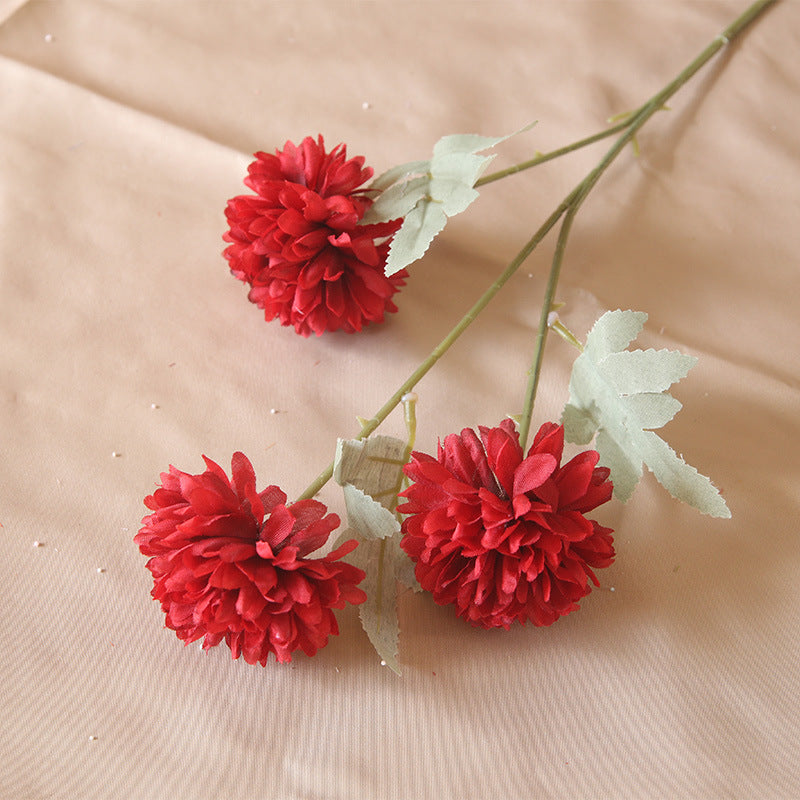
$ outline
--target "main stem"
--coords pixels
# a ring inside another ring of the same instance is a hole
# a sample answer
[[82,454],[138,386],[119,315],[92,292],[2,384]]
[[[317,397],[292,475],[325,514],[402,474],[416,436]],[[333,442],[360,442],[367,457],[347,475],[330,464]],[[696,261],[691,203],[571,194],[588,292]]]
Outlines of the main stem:
[[[548,328],[547,320],[557,285],[566,242],[572,222],[580,206],[601,176],[638,131],[656,111],[724,46],[738,36],[744,28],[777,0],[757,0],[719,35],[674,79],[622,124],[589,138],[596,141],[621,130],[624,131],[599,163],[565,198],[517,254],[501,274],[429,355],[371,418],[365,421],[355,438],[362,439],[373,433],[401,401],[404,395],[410,392],[477,317],[560,219],[564,217],[548,279],[536,342],[535,352],[520,429],[520,438],[524,445],[527,439]],[[297,499],[312,498],[332,477],[334,466],[332,462],[306,489]],[[528,167],[523,164],[497,175],[486,177],[495,180]],[[530,166],[541,162],[541,156],[524,163]]]
[[753,20],[777,0],[758,0],[726,28],[689,64],[668,84],[636,111],[627,122],[626,129],[597,165],[574,190],[560,229],[545,290],[535,345],[533,363],[530,371],[523,410],[520,421],[520,440],[522,447],[526,446],[541,369],[548,330],[548,318],[554,301],[567,241],[573,221],[578,210],[601,176],[636,134],[655,113],[722,48],[742,32]]

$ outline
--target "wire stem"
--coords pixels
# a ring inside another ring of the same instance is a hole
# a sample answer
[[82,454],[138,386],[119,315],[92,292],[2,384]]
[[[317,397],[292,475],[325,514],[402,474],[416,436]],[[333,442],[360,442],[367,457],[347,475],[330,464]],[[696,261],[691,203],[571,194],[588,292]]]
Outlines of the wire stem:
[[520,441],[524,451],[526,445],[538,386],[548,329],[548,318],[555,296],[567,241],[576,213],[601,176],[647,121],[690,79],[723,47],[731,41],[765,9],[777,0],[760,0],[753,4],[721,33],[670,82],[628,118],[624,131],[594,169],[585,177],[572,193],[559,233],[548,277],[534,349],[534,355],[520,421]]

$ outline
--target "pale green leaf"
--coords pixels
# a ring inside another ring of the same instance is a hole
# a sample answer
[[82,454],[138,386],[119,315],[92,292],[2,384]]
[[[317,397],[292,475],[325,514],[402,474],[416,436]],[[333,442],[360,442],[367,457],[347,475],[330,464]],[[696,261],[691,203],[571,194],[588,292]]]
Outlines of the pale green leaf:
[[448,178],[434,177],[430,180],[429,189],[431,201],[439,203],[443,212],[449,217],[455,216],[465,210],[479,195],[478,191],[473,188],[471,184]]
[[445,136],[438,140],[433,149],[433,159],[441,158],[454,154],[472,154],[493,147],[511,136],[493,137],[482,136],[477,134],[454,134]]
[[399,165],[389,169],[373,180],[369,187],[370,190],[374,190],[383,191],[396,182],[414,175],[419,175],[427,173],[430,168],[430,160],[423,161],[414,161]]
[[[479,151],[485,150],[513,136],[488,137],[471,134],[458,134],[443,137],[435,144],[432,159],[425,161],[416,161],[394,167],[375,179],[369,187],[369,192],[378,193],[360,224],[370,224],[404,218],[401,226],[394,235],[384,273],[390,277],[422,257],[435,237],[445,226],[448,218],[464,211],[479,195],[473,186],[495,155],[478,155]],[[521,130],[529,130],[531,124]]]
[[597,433],[595,447],[600,455],[600,464],[609,468],[614,487],[614,493],[621,501],[626,502],[631,496],[642,476],[642,457],[630,441],[620,437],[616,438],[604,428],[600,428]]
[[514,136],[529,130],[536,125],[535,121],[514,132],[505,136],[495,137],[488,137],[475,134],[453,134],[442,137],[434,147],[434,157],[454,152],[467,153],[475,153],[492,147]]
[[646,350],[624,351],[610,354],[602,360],[602,366],[598,366],[604,377],[619,395],[633,395],[643,392],[662,392],[687,375],[689,371],[697,362],[696,358],[674,351],[650,349]]
[[643,454],[645,462],[662,485],[677,499],[714,517],[730,518],[731,514],[724,500],[708,478],[698,473],[696,469],[685,463],[658,435],[651,431],[644,431]]
[[367,593],[367,600],[359,606],[359,616],[364,630],[383,663],[399,675],[401,671],[398,662],[399,638],[399,626],[396,608],[396,579],[395,574],[398,548],[392,547],[390,541],[374,540],[362,541],[350,557],[351,562],[365,572],[365,577],[359,586]]
[[568,404],[565,407],[562,413],[562,420],[568,440],[576,444],[585,445],[591,441],[597,430],[597,423],[592,414],[590,409],[581,408]]
[[600,317],[595,323],[587,338],[584,349],[594,362],[598,362],[609,354],[624,350],[640,333],[648,317],[647,313],[628,310],[616,310],[607,312]]
[[415,575],[415,564],[399,546],[400,537],[394,537],[393,543],[397,545],[395,553],[399,554],[395,559],[395,574],[398,581],[404,586],[411,589],[415,592],[419,592],[423,591]]
[[349,526],[356,531],[360,539],[382,539],[389,538],[400,530],[400,524],[395,515],[379,502],[353,485],[348,483],[342,487],[345,499]]
[[359,606],[359,614],[364,630],[385,665],[400,675],[397,657],[398,651],[399,628],[396,609],[398,580],[414,588],[413,564],[400,547],[400,523],[394,511],[402,481],[402,470],[406,456],[406,443],[392,437],[376,436],[361,440],[339,440],[334,465],[334,479],[343,487],[349,527],[341,539],[356,538],[359,544],[349,560],[365,572],[365,578],[360,585],[367,595],[367,600]]
[[404,182],[395,184],[379,195],[374,203],[367,211],[362,220],[363,224],[366,224],[397,219],[404,217],[422,200],[426,197],[429,190],[430,177],[416,177]]
[[438,199],[446,199],[441,191],[446,190],[446,181],[453,182],[470,188],[480,176],[486,167],[495,157],[494,155],[483,156],[469,153],[452,152],[438,157],[434,156],[431,162],[430,174],[433,181],[438,178],[442,183],[442,188],[439,192],[432,190],[431,195]]
[[424,255],[434,238],[446,225],[447,217],[440,203],[428,201],[421,202],[407,214],[401,227],[394,236],[391,243],[385,267],[385,275],[390,276],[398,272]]
[[682,406],[678,400],[666,392],[658,393],[641,392],[641,393],[621,398],[621,403],[626,410],[632,423],[644,429],[653,429],[660,428],[672,419]]
[[588,336],[584,350],[574,363],[569,388],[570,396],[562,416],[566,439],[579,444],[587,444],[596,432],[595,446],[600,456],[600,463],[610,469],[615,495],[624,501],[630,497],[641,476],[643,463],[674,497],[712,516],[729,518],[730,514],[724,501],[708,479],[683,462],[652,429],[661,427],[675,415],[682,405],[665,390],[684,377],[696,362],[695,358],[674,351],[660,350],[624,350],[639,334],[647,317],[641,312],[617,310],[604,314],[595,324]]

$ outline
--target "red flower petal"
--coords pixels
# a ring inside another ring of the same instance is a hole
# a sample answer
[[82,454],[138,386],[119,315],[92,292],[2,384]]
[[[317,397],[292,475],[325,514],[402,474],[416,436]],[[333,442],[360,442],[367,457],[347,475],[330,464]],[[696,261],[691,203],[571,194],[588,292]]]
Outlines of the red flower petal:
[[501,426],[493,429],[481,428],[481,434],[486,451],[487,464],[497,479],[507,496],[513,496],[513,484],[516,470],[522,459],[522,452],[516,431],[509,431],[507,427]]
[[534,438],[534,441],[529,453],[550,453],[555,459],[559,464],[563,456],[564,440],[564,431],[563,426],[550,422],[546,422],[541,427]]
[[514,473],[512,496],[529,493],[540,487],[552,475],[558,464],[555,458],[547,453],[537,453],[526,458],[519,464]]

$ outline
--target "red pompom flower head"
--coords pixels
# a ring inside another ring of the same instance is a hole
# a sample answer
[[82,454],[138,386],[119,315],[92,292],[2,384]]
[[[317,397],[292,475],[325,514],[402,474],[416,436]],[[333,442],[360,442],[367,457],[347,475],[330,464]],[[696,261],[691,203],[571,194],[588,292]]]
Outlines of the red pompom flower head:
[[563,426],[545,422],[525,457],[513,422],[505,419],[497,428],[480,427],[480,437],[471,429],[447,436],[438,449],[438,458],[415,451],[404,470],[413,483],[400,495],[407,500],[397,509],[405,514],[401,546],[415,563],[415,574],[423,589],[430,591],[438,604],[455,604],[457,614],[480,628],[509,627],[514,621],[545,625],[578,608],[577,601],[591,591],[590,581],[599,586],[593,569],[610,565],[614,558],[612,531],[583,515],[610,499],[612,490],[608,468],[597,467],[598,454],[591,450],[582,452],[561,467],[564,443]]
[[204,636],[204,650],[225,640],[235,659],[242,655],[247,662],[265,664],[271,652],[279,662],[288,662],[297,648],[312,656],[339,630],[332,609],[363,602],[367,596],[356,586],[364,577],[363,571],[338,559],[355,549],[357,543],[351,540],[323,558],[306,557],[325,543],[340,520],[318,501],[307,499],[286,506],[286,494],[274,485],[257,494],[253,466],[241,452],[232,457],[232,482],[219,465],[204,457],[208,469],[200,475],[190,475],[172,467],[161,475],[161,485],[144,503],[153,513],[145,517],[135,540],[143,554],[150,557],[147,566],[154,578],[153,594],[166,614],[166,625],[188,644]]
[[404,285],[405,271],[386,277],[384,270],[391,235],[399,228],[401,221],[359,225],[372,202],[363,186],[371,177],[374,170],[364,166],[364,157],[347,158],[345,145],[340,144],[327,154],[321,134],[316,141],[307,136],[298,147],[289,142],[274,154],[257,152],[244,182],[256,195],[242,195],[229,199],[225,214],[230,228],[222,238],[231,244],[223,251],[233,275],[250,285],[249,299],[264,310],[266,320],[278,319],[304,336],[338,330],[354,333],[369,323],[382,321],[386,312],[398,310],[390,298]]

